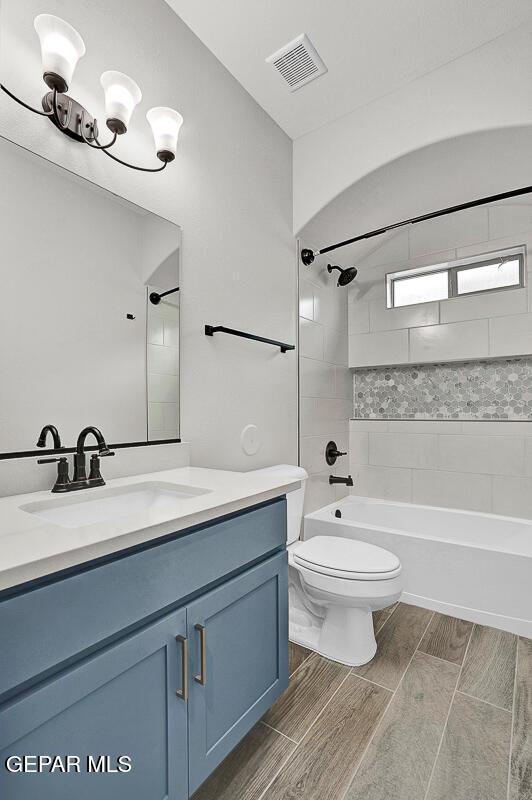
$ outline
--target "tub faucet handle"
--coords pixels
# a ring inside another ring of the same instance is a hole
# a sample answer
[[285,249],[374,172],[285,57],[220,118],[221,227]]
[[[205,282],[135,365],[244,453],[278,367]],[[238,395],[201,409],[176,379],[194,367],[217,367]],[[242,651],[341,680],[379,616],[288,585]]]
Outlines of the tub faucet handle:
[[339,451],[336,442],[332,441],[332,440],[327,443],[325,451],[325,456],[327,464],[330,466],[334,465],[336,461],[339,457],[347,455],[347,452]]

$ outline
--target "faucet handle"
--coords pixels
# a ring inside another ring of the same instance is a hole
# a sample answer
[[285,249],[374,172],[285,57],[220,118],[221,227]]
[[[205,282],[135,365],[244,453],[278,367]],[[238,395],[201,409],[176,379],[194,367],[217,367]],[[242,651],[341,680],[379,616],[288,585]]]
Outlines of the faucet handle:
[[116,455],[114,451],[110,451],[107,447],[105,450],[101,451],[98,453],[99,457],[108,457]]
[[45,464],[58,462],[58,468],[56,481],[51,491],[55,493],[68,491],[70,482],[69,474],[68,461],[67,457],[63,456],[64,457],[38,459],[37,464]]
[[90,464],[90,472],[88,482],[90,486],[101,486],[106,485],[100,471],[100,457],[112,456],[116,453],[109,451],[105,452],[96,452],[91,455]]

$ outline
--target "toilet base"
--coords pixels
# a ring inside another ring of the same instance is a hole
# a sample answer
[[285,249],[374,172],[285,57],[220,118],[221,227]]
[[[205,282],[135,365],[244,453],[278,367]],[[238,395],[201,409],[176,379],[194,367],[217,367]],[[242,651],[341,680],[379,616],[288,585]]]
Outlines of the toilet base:
[[335,605],[330,605],[328,609],[322,626],[318,643],[318,652],[328,658],[350,666],[360,666],[369,662],[375,655],[377,648],[374,632],[372,612],[369,607],[351,607]]
[[318,626],[315,620],[304,620],[300,614],[297,619],[290,619],[290,641],[312,650],[326,658],[333,660],[351,667],[360,666],[369,662],[376,654],[377,646],[374,633],[372,611],[366,607],[329,606],[325,618]]

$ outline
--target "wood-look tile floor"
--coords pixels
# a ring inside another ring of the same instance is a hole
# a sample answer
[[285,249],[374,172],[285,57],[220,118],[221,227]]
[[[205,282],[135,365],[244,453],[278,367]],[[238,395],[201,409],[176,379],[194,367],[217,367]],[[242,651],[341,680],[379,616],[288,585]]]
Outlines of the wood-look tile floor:
[[370,664],[352,669],[325,659],[297,645],[290,644],[290,685],[273,707],[194,795],[194,800],[532,800],[532,640],[400,603],[373,615],[379,651]]

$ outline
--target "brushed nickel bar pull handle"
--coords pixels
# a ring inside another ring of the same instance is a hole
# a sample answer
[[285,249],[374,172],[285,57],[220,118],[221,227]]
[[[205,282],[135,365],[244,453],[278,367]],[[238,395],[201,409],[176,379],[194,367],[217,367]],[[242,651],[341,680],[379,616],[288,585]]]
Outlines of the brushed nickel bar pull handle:
[[181,635],[176,635],[176,641],[182,645],[181,655],[182,657],[182,689],[177,689],[176,692],[177,697],[187,702],[189,695],[188,664],[188,638]]
[[194,625],[195,630],[199,632],[200,638],[200,674],[194,676],[194,680],[204,687],[206,684],[206,629],[204,625],[198,623]]

